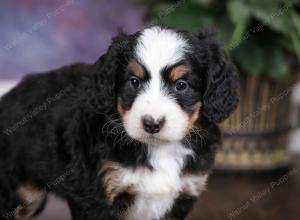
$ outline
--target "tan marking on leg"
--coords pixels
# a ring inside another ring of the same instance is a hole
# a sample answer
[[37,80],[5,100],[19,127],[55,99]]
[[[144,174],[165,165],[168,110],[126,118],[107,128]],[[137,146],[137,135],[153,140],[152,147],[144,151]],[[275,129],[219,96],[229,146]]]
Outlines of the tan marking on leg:
[[45,200],[47,196],[47,192],[46,191],[27,183],[21,186],[17,189],[17,194],[22,202],[16,209],[15,212],[15,216],[16,220],[27,220],[31,219],[36,212],[41,206]]
[[104,185],[109,204],[111,204],[112,205],[116,197],[121,193],[135,194],[136,190],[134,186],[132,185],[126,185],[122,183],[123,169],[120,164],[110,161],[106,161],[103,165],[100,171],[100,175],[104,175],[103,176],[102,180]]

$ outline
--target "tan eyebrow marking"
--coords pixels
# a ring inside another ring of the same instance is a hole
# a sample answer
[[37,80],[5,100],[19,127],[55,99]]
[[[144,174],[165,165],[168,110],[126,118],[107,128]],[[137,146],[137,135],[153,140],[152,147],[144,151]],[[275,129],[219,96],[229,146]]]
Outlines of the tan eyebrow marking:
[[170,74],[170,78],[174,83],[177,80],[181,78],[188,73],[189,69],[186,65],[180,65],[172,69]]
[[140,64],[135,61],[131,61],[130,63],[130,67],[132,71],[133,74],[137,77],[141,79],[145,78],[145,73],[143,68]]

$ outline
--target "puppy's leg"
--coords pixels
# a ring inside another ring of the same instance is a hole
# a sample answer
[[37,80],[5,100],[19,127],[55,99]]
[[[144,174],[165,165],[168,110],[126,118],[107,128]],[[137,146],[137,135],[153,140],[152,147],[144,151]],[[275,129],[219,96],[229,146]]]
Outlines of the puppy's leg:
[[68,202],[70,209],[72,217],[72,220],[119,220],[110,215],[111,210],[110,209],[110,208],[100,201],[96,201],[92,198],[86,198],[82,199],[76,199],[76,203],[74,200]]
[[186,218],[191,210],[192,210],[194,204],[197,199],[197,197],[185,195],[180,195],[175,202],[171,211],[165,218],[164,220],[182,220],[186,219]]
[[184,220],[192,209],[194,204],[198,197],[205,188],[206,183],[208,175],[209,174],[194,173],[196,174],[186,174],[182,176],[183,188],[182,192],[176,200],[171,211],[167,216],[165,219],[168,220]]
[[120,177],[125,175],[123,173],[123,167],[119,164],[111,161],[107,161],[109,162],[104,163],[101,169],[100,173],[101,181],[103,185],[105,197],[106,201],[111,208],[112,217],[113,216],[118,219],[124,219],[128,214],[130,208],[133,204],[137,193],[137,188],[133,184],[129,185],[123,183]]
[[14,215],[15,213],[15,219],[18,220],[29,220],[33,217],[40,213],[43,209],[46,203],[47,197],[47,192],[32,185],[28,184],[24,184],[17,189],[17,194],[21,202],[15,210]]
[[98,219],[105,220],[124,220],[128,210],[129,206],[131,205],[135,195],[128,194],[127,192],[120,192],[114,199],[113,205],[111,204],[105,199],[96,201],[95,199],[91,198],[78,199],[76,202],[73,200],[68,202],[71,212],[72,216],[72,220],[100,220]]

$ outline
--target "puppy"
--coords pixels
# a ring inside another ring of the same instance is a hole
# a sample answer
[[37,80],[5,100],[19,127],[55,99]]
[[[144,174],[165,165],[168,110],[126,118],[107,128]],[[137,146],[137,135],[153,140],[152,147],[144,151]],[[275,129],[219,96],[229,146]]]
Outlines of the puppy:
[[230,115],[237,103],[237,78],[235,67],[225,56],[213,33],[205,31],[196,34],[157,26],[153,26],[131,35],[121,34],[114,39],[107,52],[95,64],[76,64],[46,73],[29,75],[1,99],[0,106],[0,196],[0,219],[12,219],[21,220],[30,219],[41,211],[46,201],[47,194],[51,192],[64,199],[69,203],[73,220],[112,220],[116,219],[135,220],[185,219],[203,188],[214,161],[215,151],[221,142],[219,129],[217,125]]

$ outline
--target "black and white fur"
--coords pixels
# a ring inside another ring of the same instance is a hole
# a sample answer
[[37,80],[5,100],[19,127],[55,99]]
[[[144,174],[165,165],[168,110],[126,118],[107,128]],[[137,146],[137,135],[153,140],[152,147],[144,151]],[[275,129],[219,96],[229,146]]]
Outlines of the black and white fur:
[[[29,219],[41,210],[46,201],[47,193],[51,192],[68,201],[74,220],[118,219],[135,220],[183,219],[187,216],[199,194],[204,188],[208,173],[213,164],[216,149],[220,142],[220,132],[217,124],[223,121],[235,108],[237,101],[236,93],[237,79],[234,66],[225,56],[213,33],[205,31],[196,34],[162,27],[153,26],[131,35],[121,34],[114,39],[106,54],[100,57],[96,64],[76,64],[46,73],[29,75],[17,86],[0,99],[0,170],[0,219],[13,219],[22,220]],[[151,123],[159,123],[158,129],[145,129],[145,117],[151,118]],[[182,66],[185,72],[174,80],[169,79],[171,73]],[[44,103],[46,107],[28,116],[28,113]],[[133,61],[138,67],[138,77],[131,67]],[[22,123],[18,123],[25,117]]]

